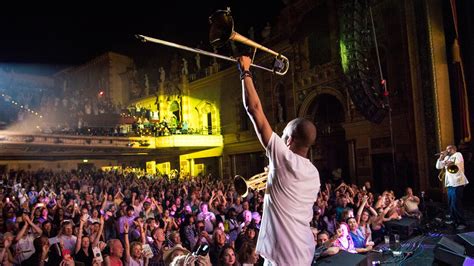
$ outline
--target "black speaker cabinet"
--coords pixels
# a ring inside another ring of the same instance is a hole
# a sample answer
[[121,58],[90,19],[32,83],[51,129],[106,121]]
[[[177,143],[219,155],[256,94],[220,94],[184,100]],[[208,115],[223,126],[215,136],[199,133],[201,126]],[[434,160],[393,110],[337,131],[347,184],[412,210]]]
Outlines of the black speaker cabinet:
[[441,261],[450,265],[463,265],[466,259],[464,246],[461,245],[446,237],[442,237],[440,241],[437,244],[434,250],[434,255],[437,260]]
[[367,255],[355,254],[344,251],[341,251],[335,255],[327,257],[320,259],[316,262],[316,265],[337,265],[352,266],[350,265],[357,266],[365,266],[367,263]]
[[474,257],[474,232],[465,232],[467,233],[463,233],[457,234],[457,238],[456,241],[463,244],[466,250],[466,254],[471,257]]

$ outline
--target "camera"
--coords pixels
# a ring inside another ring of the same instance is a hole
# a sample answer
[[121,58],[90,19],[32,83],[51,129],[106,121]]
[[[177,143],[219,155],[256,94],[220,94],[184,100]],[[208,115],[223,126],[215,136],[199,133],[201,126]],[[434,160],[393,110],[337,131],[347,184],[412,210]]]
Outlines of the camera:
[[206,256],[208,254],[209,250],[209,245],[205,244],[201,244],[198,248],[193,254],[193,255],[198,256]]
[[94,258],[96,258],[96,261],[100,263],[103,262],[103,259],[100,249],[101,248],[95,247],[91,250],[93,250]]

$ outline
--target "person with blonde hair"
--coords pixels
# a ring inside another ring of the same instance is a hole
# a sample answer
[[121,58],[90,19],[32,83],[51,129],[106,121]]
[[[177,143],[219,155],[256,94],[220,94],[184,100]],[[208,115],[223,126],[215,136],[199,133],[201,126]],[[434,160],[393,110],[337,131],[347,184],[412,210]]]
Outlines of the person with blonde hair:
[[128,266],[141,266],[148,265],[148,259],[143,257],[143,250],[142,245],[146,243],[145,232],[142,222],[137,226],[140,231],[141,242],[134,242],[130,243],[129,238],[129,226],[126,222],[124,225],[125,255],[125,260]]

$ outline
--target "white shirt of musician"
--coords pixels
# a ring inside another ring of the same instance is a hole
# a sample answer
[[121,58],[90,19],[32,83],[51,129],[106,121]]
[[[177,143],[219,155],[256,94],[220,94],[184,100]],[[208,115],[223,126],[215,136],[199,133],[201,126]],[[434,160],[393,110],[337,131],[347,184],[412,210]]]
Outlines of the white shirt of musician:
[[266,154],[269,159],[269,171],[264,200],[263,213],[256,251],[273,265],[311,265],[315,251],[314,239],[309,224],[312,218],[312,208],[320,188],[319,172],[309,159],[300,156],[290,151],[281,138],[273,132],[266,150]]
[[[437,160],[436,167],[437,169],[441,169],[445,168],[446,173],[445,176],[445,187],[454,187],[467,185],[469,183],[465,175],[464,170],[464,162],[462,154],[459,152],[457,152],[450,156],[446,156],[443,160]],[[449,173],[446,169],[446,164],[448,161],[452,161],[456,163],[455,164],[459,169],[457,173]]]

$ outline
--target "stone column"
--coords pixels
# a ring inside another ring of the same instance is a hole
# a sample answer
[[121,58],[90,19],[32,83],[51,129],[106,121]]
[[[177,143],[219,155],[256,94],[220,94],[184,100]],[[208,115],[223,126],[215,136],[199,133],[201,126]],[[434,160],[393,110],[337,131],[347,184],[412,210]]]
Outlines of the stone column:
[[431,62],[432,81],[433,85],[435,105],[437,130],[438,139],[437,140],[440,150],[444,150],[448,144],[453,144],[454,140],[454,134],[452,118],[453,118],[451,103],[451,99],[448,67],[447,63],[446,46],[443,21],[442,4],[440,0],[425,0],[425,4],[427,15],[427,20],[429,39],[429,44],[431,52]]

